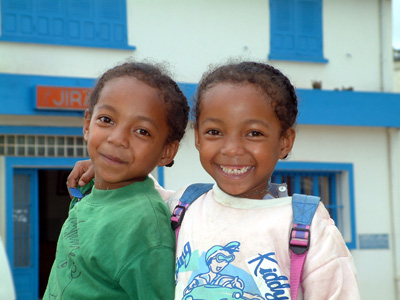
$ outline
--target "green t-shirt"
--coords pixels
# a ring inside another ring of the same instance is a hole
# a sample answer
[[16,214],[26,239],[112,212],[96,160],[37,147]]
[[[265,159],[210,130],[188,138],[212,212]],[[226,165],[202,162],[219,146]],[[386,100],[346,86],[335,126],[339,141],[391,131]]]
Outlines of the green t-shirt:
[[47,288],[43,299],[174,299],[174,287],[175,239],[170,224],[170,215],[167,207],[154,187],[154,182],[148,177],[144,182],[137,182],[123,188],[112,190],[100,190],[93,188],[91,193],[75,204],[70,211],[69,215],[62,228],[58,242],[56,258],[51,271]]

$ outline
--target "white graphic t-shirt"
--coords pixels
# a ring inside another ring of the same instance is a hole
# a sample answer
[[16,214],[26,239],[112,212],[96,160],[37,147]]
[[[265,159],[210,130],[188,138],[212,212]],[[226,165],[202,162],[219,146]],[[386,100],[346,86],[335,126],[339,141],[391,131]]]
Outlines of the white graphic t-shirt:
[[[291,197],[262,200],[247,199],[230,196],[214,185],[212,190],[198,198],[189,208],[184,217],[178,239],[176,256],[176,286],[175,299],[193,300],[198,299],[261,299],[265,300],[278,299],[290,299],[290,271],[289,234],[292,224],[292,214]],[[352,258],[341,235],[324,206],[319,204],[311,225],[311,243],[303,273],[303,282],[304,294],[300,289],[298,299],[317,300],[326,299],[355,300],[359,299],[357,278]],[[184,189],[174,194],[167,202],[172,211]]]

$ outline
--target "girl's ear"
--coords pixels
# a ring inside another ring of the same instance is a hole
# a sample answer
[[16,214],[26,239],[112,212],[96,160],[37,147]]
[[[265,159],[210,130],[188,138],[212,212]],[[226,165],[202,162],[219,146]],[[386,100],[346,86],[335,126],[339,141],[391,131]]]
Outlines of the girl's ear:
[[294,128],[292,127],[288,129],[281,138],[281,152],[280,159],[287,158],[285,157],[289,154],[293,147],[295,138],[296,136],[296,132]]
[[89,133],[89,127],[91,118],[91,114],[87,108],[85,111],[84,117],[84,121],[83,132],[84,138],[86,142],[88,141]]
[[157,165],[160,167],[165,166],[171,163],[176,155],[179,147],[179,143],[178,141],[174,141],[170,143],[169,142],[166,146],[165,144],[162,155]]
[[200,149],[199,134],[198,129],[199,128],[195,127],[195,146],[197,149],[198,150]]

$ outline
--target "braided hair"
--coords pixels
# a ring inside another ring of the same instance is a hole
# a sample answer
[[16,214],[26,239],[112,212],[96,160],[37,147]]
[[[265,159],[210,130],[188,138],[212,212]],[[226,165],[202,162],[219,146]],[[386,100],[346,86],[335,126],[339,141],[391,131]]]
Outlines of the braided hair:
[[251,84],[260,89],[266,95],[266,100],[270,102],[279,121],[281,126],[281,135],[285,134],[288,129],[294,126],[298,112],[298,102],[295,90],[289,79],[277,69],[265,63],[253,62],[231,63],[217,67],[204,74],[198,86],[196,97],[196,101],[194,109],[195,125],[197,128],[200,112],[200,104],[205,92],[220,83],[247,84]]

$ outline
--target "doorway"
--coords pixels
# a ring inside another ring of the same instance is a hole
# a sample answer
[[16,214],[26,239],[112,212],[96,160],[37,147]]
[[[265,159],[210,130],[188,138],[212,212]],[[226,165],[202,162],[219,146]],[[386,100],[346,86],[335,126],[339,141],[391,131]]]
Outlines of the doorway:
[[43,297],[47,284],[48,279],[55,257],[57,242],[61,228],[68,215],[70,200],[66,184],[67,177],[72,170],[42,170],[38,169],[39,201],[39,259],[39,300]]

